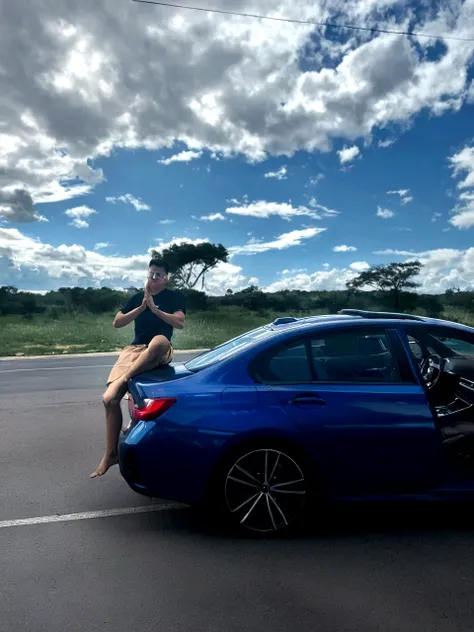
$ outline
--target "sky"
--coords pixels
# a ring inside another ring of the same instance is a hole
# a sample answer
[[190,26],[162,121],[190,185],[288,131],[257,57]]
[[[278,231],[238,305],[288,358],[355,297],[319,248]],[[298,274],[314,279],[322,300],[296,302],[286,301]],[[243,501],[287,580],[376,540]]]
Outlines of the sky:
[[256,285],[267,291],[344,289],[346,282],[372,265],[417,259],[423,263],[419,291],[438,294],[450,288],[474,289],[474,0],[325,0],[194,0],[193,5],[295,19],[422,33],[428,37],[329,28],[208,13],[142,4],[128,0],[17,0],[0,2],[0,284],[37,292],[71,285],[120,288],[143,283],[151,251],[184,241],[222,243],[229,251],[229,262],[218,265],[207,277],[205,291],[216,295]]

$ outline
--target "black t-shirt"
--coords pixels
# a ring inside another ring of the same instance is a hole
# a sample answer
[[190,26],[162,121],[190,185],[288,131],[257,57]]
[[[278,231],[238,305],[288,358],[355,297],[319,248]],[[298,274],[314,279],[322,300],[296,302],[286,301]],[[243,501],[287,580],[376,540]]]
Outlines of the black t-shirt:
[[[135,338],[131,344],[149,344],[153,337],[160,335],[164,335],[170,342],[173,334],[173,327],[157,316],[147,307],[135,320]],[[172,314],[178,311],[186,312],[185,298],[180,291],[165,289],[163,291],[152,297],[157,308],[166,313]],[[124,314],[128,313],[141,305],[144,297],[144,290],[130,297],[120,311]]]

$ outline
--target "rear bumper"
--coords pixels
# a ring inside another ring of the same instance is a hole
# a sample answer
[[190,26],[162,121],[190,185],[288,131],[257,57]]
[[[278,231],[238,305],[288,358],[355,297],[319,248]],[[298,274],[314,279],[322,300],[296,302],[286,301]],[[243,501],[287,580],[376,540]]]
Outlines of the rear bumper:
[[206,500],[211,475],[220,453],[219,438],[212,434],[203,436],[199,431],[191,429],[185,431],[154,422],[141,422],[133,428],[122,435],[119,446],[119,465],[122,476],[132,490],[150,498],[158,498],[190,504],[200,504]]

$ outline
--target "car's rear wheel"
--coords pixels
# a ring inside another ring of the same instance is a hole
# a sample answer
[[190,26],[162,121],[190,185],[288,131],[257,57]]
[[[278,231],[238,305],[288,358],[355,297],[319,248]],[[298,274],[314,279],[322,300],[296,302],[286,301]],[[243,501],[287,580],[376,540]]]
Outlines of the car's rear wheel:
[[258,446],[248,446],[233,453],[226,461],[221,471],[217,492],[221,495],[220,504],[227,517],[235,524],[246,530],[264,534],[271,534],[285,530],[301,521],[311,489],[310,478],[307,473],[307,468],[302,458],[286,448],[263,444]]

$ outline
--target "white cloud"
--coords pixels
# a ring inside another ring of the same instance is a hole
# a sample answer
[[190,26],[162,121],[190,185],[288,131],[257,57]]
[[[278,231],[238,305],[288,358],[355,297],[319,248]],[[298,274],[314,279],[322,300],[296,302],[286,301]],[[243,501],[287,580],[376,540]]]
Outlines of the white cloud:
[[392,250],[380,251],[373,254],[396,256],[402,257],[406,260],[418,260],[422,263],[423,267],[417,281],[422,284],[418,291],[430,293],[441,293],[452,287],[459,287],[463,290],[474,290],[474,248],[462,250],[447,248],[440,248],[426,251],[416,252],[401,250]]
[[310,217],[314,219],[320,219],[321,216],[313,210],[303,205],[294,208],[291,203],[282,203],[260,200],[252,203],[244,202],[238,206],[228,207],[225,212],[229,214],[232,214],[257,218],[268,218],[272,216],[278,216],[286,220],[290,221],[293,217],[304,216]]
[[322,217],[334,217],[340,214],[340,212],[336,210],[332,209],[318,203],[316,198],[312,197],[309,201],[309,206],[312,208],[317,209]]
[[360,149],[356,145],[349,147],[345,147],[341,150],[337,152],[341,164],[344,164],[350,162],[356,158],[360,153]]
[[292,269],[285,269],[282,271],[281,272],[282,275],[295,274],[305,272],[308,270],[305,268],[294,268]]
[[450,222],[453,226],[459,229],[466,229],[472,227],[474,224],[474,205],[471,203],[468,208],[465,207],[464,209],[453,216]]
[[395,139],[393,138],[389,138],[378,142],[378,146],[381,148],[387,148],[391,146],[395,143]]
[[[17,228],[0,228],[0,272],[3,283],[37,291],[71,285],[78,285],[82,287],[126,287],[143,283],[151,252],[127,257],[111,256],[89,250],[77,244],[53,246],[22,234]],[[423,268],[417,280],[421,283],[420,292],[441,293],[452,286],[468,290],[474,290],[474,247],[465,250],[444,248],[419,252],[392,249],[378,252],[379,256],[399,257],[403,260],[419,259],[423,263]],[[347,268],[335,268],[326,263],[313,273],[300,269],[283,271],[281,279],[267,286],[270,291],[281,289],[345,289],[345,283],[368,266],[367,262],[354,262]],[[247,276],[241,267],[231,263],[218,265],[209,275],[206,291],[217,294],[225,292],[227,288],[240,289],[252,284],[258,285],[258,279]],[[293,243],[311,237],[307,234],[290,237],[282,235],[275,240],[278,248],[286,247],[289,242]],[[192,240],[188,238],[175,238],[170,242],[160,242],[157,247],[165,248],[175,243],[201,243],[207,240]],[[266,249],[270,244],[258,243]]]
[[209,242],[208,238],[199,238],[193,239],[185,237],[174,237],[170,241],[166,242],[161,238],[156,238],[156,244],[155,248],[161,251],[165,250],[171,247],[172,245],[185,244],[200,245],[198,244]]
[[179,153],[174,155],[169,158],[159,160],[158,163],[168,166],[169,165],[178,162],[184,162],[186,163],[201,157],[202,153],[201,151],[183,151]]
[[458,189],[473,188],[474,186],[474,146],[470,147],[466,146],[459,152],[449,158],[455,177],[460,174],[465,175],[465,179],[457,183]]
[[231,289],[235,292],[243,289],[251,285],[258,285],[259,281],[258,277],[250,277],[243,274],[241,267],[230,263],[220,263],[206,275],[205,288],[206,292],[212,295],[224,295],[227,289]]
[[[83,246],[78,244],[53,246],[25,235],[16,229],[0,228],[0,272],[3,283],[36,290],[43,290],[66,286],[123,288],[132,285],[140,285],[144,282],[152,248],[143,254],[125,257],[107,255],[97,251],[97,246],[104,246],[106,242],[96,244],[96,250],[88,250]],[[221,264],[209,274],[209,286],[205,288],[212,293],[225,292],[226,288],[240,289],[259,280],[242,274],[242,268],[232,264]],[[184,237],[176,237],[169,241],[157,240],[156,250],[165,249],[176,243],[204,243],[205,239],[194,240]]]
[[347,282],[357,276],[356,272],[349,269],[332,268],[328,265],[324,265],[322,270],[318,270],[314,272],[299,273],[292,276],[285,275],[283,278],[270,284],[263,288],[266,292],[273,292],[287,290],[301,290],[305,291],[328,290],[345,290]]
[[273,250],[281,250],[301,245],[304,240],[310,239],[326,230],[325,228],[314,227],[300,230],[295,230],[281,235],[277,237],[272,241],[266,242],[255,240],[251,240],[246,244],[242,246],[233,246],[227,249],[232,256],[239,255],[253,255]]
[[110,242],[99,242],[95,244],[94,249],[95,251],[100,250],[106,249],[107,248],[111,245]]
[[349,265],[350,269],[354,271],[359,273],[367,270],[371,267],[370,266],[367,262],[363,261],[357,261],[359,262],[354,262]]
[[25,235],[16,229],[0,229],[0,264],[2,271],[2,281],[9,284],[37,289],[74,285],[98,287],[102,286],[122,287],[143,281],[149,259],[149,254],[129,257],[111,256],[88,250],[83,246],[75,244],[71,245],[62,244],[56,247]]
[[220,213],[216,213],[205,216],[201,216],[199,219],[202,221],[210,221],[212,222],[218,220],[225,220],[226,218]]
[[400,202],[403,206],[404,205],[412,201],[413,201],[413,196],[409,196],[410,190],[408,189],[399,189],[401,190],[397,190],[387,191],[387,194],[392,195],[398,195],[400,198]]
[[395,190],[387,191],[387,194],[392,195],[398,195],[401,199],[409,194],[409,189],[401,189],[399,190]]
[[376,215],[381,218],[384,219],[389,219],[394,217],[395,213],[391,210],[382,208],[379,205]]
[[29,192],[25,189],[18,189],[7,187],[0,189],[0,221],[2,220],[14,223],[43,222],[49,221],[45,217],[37,213],[34,207],[33,201]]
[[320,173],[315,176],[310,177],[307,185],[304,186],[308,187],[312,187],[315,186],[325,178],[324,174]]
[[[444,248],[418,252],[390,249],[373,253],[380,256],[400,257],[403,261],[418,260],[424,265],[416,280],[421,284],[417,292],[439,294],[453,287],[459,287],[463,290],[474,290],[474,247],[462,250]],[[353,278],[359,273],[369,268],[369,264],[365,262],[354,262],[347,268],[334,268],[326,264],[321,267],[324,269],[309,273],[292,276],[286,275],[266,288],[270,291],[276,291],[286,289],[316,290],[321,289],[344,289],[346,282]]]
[[176,220],[168,219],[163,219],[165,220],[160,220],[158,223],[162,225],[170,225],[176,223]]
[[110,203],[115,204],[119,202],[132,205],[136,211],[150,211],[151,207],[147,204],[143,202],[140,198],[137,198],[128,192],[127,194],[116,197],[106,197],[106,201]]
[[[244,155],[249,160],[262,160],[269,155],[290,157],[297,151],[330,151],[334,138],[350,145],[362,138],[368,143],[376,132],[400,126],[404,130],[420,111],[438,115],[458,110],[471,94],[469,69],[474,49],[473,42],[448,41],[435,60],[426,53],[432,41],[387,34],[349,34],[343,42],[324,39],[318,27],[239,18],[225,19],[218,15],[167,9],[113,0],[84,0],[59,6],[55,0],[29,3],[25,0],[4,3],[0,28],[0,56],[11,63],[3,69],[0,119],[3,123],[0,187],[26,188],[34,203],[84,194],[103,180],[104,174],[92,167],[94,159],[110,156],[117,148],[154,150],[174,147],[177,140],[192,153],[208,150],[216,156]],[[435,12],[428,1],[414,11],[410,4],[387,0],[382,9],[397,8],[388,16],[374,0],[323,3],[307,2],[296,5],[294,0],[244,0],[244,10],[321,21],[337,16],[341,22],[406,27],[462,37],[471,37],[474,9],[471,0]],[[302,53],[317,37],[320,45],[308,70],[301,66]],[[215,7],[228,8],[227,0],[215,0]],[[16,34],[13,54],[10,33]]]
[[340,252],[353,252],[357,251],[357,248],[353,246],[341,245],[337,246],[336,245],[333,249],[333,252],[339,253]]
[[69,224],[76,228],[89,228],[89,223],[85,220],[93,214],[97,214],[97,211],[86,206],[82,206],[69,209],[64,212],[64,214],[73,219]]
[[373,253],[373,254],[378,255],[391,255],[400,256],[415,257],[419,255],[417,253],[413,251],[397,249],[393,249],[389,248],[389,249],[378,250]]
[[460,190],[459,198],[459,202],[452,210],[453,215],[449,222],[458,229],[467,229],[474,225],[474,146],[470,147],[466,146],[459,152],[450,157],[449,160],[453,169],[453,177],[460,176],[465,177],[457,183],[457,189]]
[[287,168],[286,166],[282,166],[279,170],[265,173],[264,177],[267,178],[274,178],[280,180],[288,179],[287,178]]

